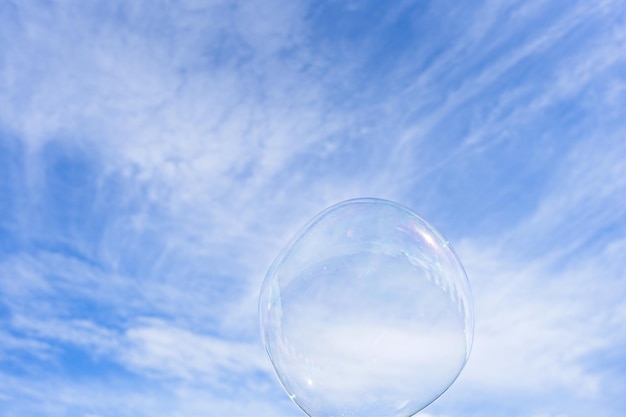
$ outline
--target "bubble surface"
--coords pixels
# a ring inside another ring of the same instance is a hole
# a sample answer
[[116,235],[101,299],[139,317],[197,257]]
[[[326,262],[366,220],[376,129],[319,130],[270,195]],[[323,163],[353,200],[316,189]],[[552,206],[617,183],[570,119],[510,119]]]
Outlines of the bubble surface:
[[462,266],[450,244],[433,226],[408,209],[390,201],[375,199],[358,199],[339,203],[320,213],[297,235],[274,262],[267,274],[261,290],[259,308],[263,342],[282,386],[290,397],[304,412],[313,417],[349,416],[406,417],[413,415],[439,397],[455,380],[467,361],[473,340],[473,310],[469,284]]

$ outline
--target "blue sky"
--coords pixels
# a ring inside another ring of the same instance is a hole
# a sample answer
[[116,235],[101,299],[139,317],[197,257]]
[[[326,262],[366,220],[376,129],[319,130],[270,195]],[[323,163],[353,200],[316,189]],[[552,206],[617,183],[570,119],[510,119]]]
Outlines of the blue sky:
[[259,339],[256,299],[264,274],[285,243],[310,218],[329,205],[354,197],[385,197],[412,208],[435,224],[455,246],[472,284],[477,309],[473,356],[455,386],[422,413],[423,417],[621,417],[626,409],[626,136],[626,5],[621,1],[324,1],[20,1],[0,1],[0,412],[4,416],[165,416],[303,416],[280,389]]

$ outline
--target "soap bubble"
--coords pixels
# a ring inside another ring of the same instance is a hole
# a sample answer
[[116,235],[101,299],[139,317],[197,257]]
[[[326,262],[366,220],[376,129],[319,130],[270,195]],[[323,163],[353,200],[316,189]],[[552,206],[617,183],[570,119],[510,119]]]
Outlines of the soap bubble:
[[470,287],[462,266],[449,243],[433,226],[408,209],[390,201],[375,199],[357,199],[340,203],[327,209],[314,218],[292,241],[273,263],[262,286],[259,307],[263,341],[280,382],[290,397],[304,412],[313,417],[349,416],[406,417],[413,415],[436,399],[454,382],[468,359],[473,339],[473,316]]

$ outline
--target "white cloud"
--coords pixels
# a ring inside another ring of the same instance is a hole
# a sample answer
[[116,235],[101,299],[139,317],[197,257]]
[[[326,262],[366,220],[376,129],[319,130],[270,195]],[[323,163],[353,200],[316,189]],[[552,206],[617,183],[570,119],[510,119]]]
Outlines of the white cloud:
[[[473,285],[477,308],[475,344],[469,363],[459,383],[467,392],[488,393],[494,402],[512,395],[540,398],[565,392],[567,396],[586,402],[599,400],[615,382],[613,376],[602,362],[591,365],[590,358],[600,358],[626,344],[626,339],[622,333],[626,276],[624,272],[621,250],[626,243],[622,237],[605,233],[598,238],[599,229],[625,216],[623,200],[626,190],[622,172],[625,149],[616,143],[617,137],[600,140],[590,138],[573,149],[557,170],[552,185],[534,213],[515,227],[492,239],[466,240],[457,248]],[[606,155],[602,143],[611,143],[612,155]]]
[[50,319],[43,321],[22,316],[14,316],[12,320],[12,326],[22,332],[34,335],[45,340],[53,341],[56,343],[70,343],[82,347],[91,354],[96,355],[109,354],[117,348],[118,341],[119,337],[116,333],[108,329],[98,325],[88,320],[74,319],[64,320]]
[[220,385],[225,383],[229,376],[254,374],[256,372],[271,372],[263,351],[258,343],[243,343],[218,337],[198,334],[184,329],[177,328],[166,322],[154,320],[146,320],[126,329],[124,346],[120,353],[121,360],[132,369],[172,378],[180,378],[191,381],[196,379],[210,385]]

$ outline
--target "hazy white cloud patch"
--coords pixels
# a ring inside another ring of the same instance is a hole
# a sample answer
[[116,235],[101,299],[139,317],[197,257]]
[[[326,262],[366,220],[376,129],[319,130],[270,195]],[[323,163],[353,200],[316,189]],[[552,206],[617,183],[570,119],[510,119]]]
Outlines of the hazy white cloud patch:
[[[564,158],[553,179],[554,183],[535,212],[509,232],[494,238],[465,242],[458,248],[473,284],[477,311],[475,344],[471,360],[460,384],[473,392],[489,392],[494,404],[515,392],[533,402],[541,403],[544,396],[578,398],[587,403],[600,402],[607,404],[605,410],[620,403],[612,388],[615,383],[615,360],[621,359],[626,340],[620,330],[623,316],[626,276],[620,251],[625,242],[622,233],[605,232],[602,239],[596,233],[604,226],[623,231],[624,211],[615,208],[623,206],[622,197],[626,192],[621,173],[624,151],[620,145],[612,143],[613,156],[607,156],[599,145],[618,139],[590,140],[577,146]],[[610,411],[603,411],[603,415],[610,415]]]
[[125,340],[126,345],[121,352],[122,358],[130,367],[178,378],[191,379],[197,378],[206,383],[219,385],[225,379],[231,376],[257,372],[268,372],[270,368],[259,345],[255,343],[243,343],[207,335],[203,336],[187,330],[174,327],[165,322],[148,320],[143,323],[126,329]]

